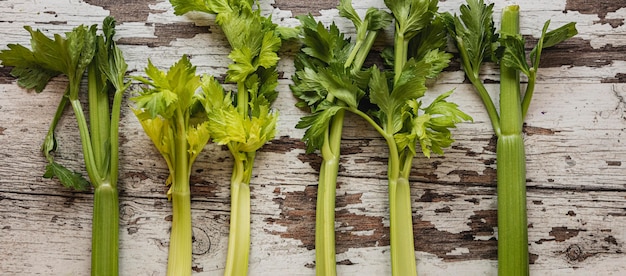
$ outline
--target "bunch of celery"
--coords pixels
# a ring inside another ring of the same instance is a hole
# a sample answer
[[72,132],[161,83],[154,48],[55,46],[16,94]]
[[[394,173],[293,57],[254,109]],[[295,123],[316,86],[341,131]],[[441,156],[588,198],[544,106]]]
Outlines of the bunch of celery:
[[192,263],[192,242],[191,203],[189,181],[192,165],[210,138],[207,118],[203,106],[205,100],[200,93],[196,93],[202,83],[201,77],[195,74],[195,68],[190,62],[187,56],[184,56],[166,72],[161,71],[149,62],[145,72],[150,79],[136,78],[146,85],[140,95],[131,99],[137,103],[134,111],[144,130],[166,161],[170,173],[166,183],[170,188],[167,195],[172,202],[172,209],[173,213],[169,249],[167,274],[172,276],[191,275]]
[[[318,219],[323,216],[316,224],[316,228],[332,227],[334,223],[326,213],[330,207],[328,202],[319,201],[320,197],[334,196],[334,186],[326,185],[335,183],[337,164],[343,111],[353,112],[366,120],[384,137],[389,147],[389,162],[388,167],[392,269],[393,275],[416,275],[409,179],[411,166],[418,142],[427,157],[432,151],[441,155],[443,147],[447,147],[453,142],[449,129],[459,122],[472,119],[459,110],[456,104],[445,101],[452,91],[437,97],[429,106],[423,107],[420,99],[427,90],[426,81],[434,78],[448,65],[451,55],[444,52],[446,35],[444,23],[437,15],[437,1],[414,1],[390,0],[385,2],[393,15],[373,9],[369,10],[364,21],[360,20],[347,1],[342,1],[339,12],[354,22],[357,29],[357,42],[353,45],[347,42],[334,25],[328,30],[308,17],[302,19],[304,48],[296,60],[296,73],[292,89],[301,102],[299,106],[310,105],[314,114],[303,118],[297,127],[308,128],[304,136],[309,151],[320,149],[324,158],[318,195]],[[377,31],[384,27],[395,18],[395,31],[394,48],[384,52],[384,56],[394,71],[382,71],[375,65],[365,70],[361,68],[363,61],[369,52]],[[319,253],[316,265],[323,265],[323,270],[318,269],[318,275],[334,274],[334,257],[321,259]],[[333,246],[316,231],[316,250],[328,250]],[[374,109],[367,110],[368,104],[359,104],[366,95]],[[325,235],[331,235],[332,231],[326,230]],[[331,168],[335,171],[324,171]]]
[[225,275],[247,275],[250,243],[250,184],[256,152],[262,146],[274,137],[278,113],[271,110],[271,104],[277,97],[278,74],[276,67],[279,58],[277,54],[282,42],[277,26],[269,18],[261,16],[261,10],[253,7],[254,0],[220,0],[214,1],[192,0],[172,0],[176,15],[181,15],[190,11],[199,11],[216,15],[216,21],[222,29],[232,49],[228,57],[233,61],[227,72],[226,81],[236,83],[238,91],[226,93],[218,82],[212,78],[203,79],[203,101],[209,124],[209,130],[214,142],[228,147],[234,159],[234,165],[231,180],[231,209],[230,228]]
[[295,59],[296,73],[293,77],[294,84],[291,88],[294,94],[299,100],[297,106],[310,109],[313,114],[302,118],[296,127],[307,129],[303,138],[307,145],[307,152],[320,151],[323,160],[320,168],[316,210],[315,246],[316,252],[316,267],[317,275],[336,275],[335,244],[335,191],[339,165],[340,149],[345,107],[357,108],[367,86],[367,79],[362,78],[361,68],[379,32],[391,22],[389,13],[373,8],[369,9],[362,20],[355,11],[350,0],[342,0],[338,7],[340,15],[351,20],[357,29],[356,42],[352,43],[342,35],[334,24],[327,30],[321,22],[316,22],[312,16],[299,17],[302,27],[301,32],[302,50]]
[[[87,189],[90,183],[77,172],[73,172],[54,161],[52,153],[57,149],[57,143],[54,132],[67,104],[72,106],[78,125],[86,169],[90,180],[95,189],[92,234],[92,275],[118,275],[118,221],[119,213],[117,188],[118,174],[118,130],[122,97],[129,84],[124,81],[127,66],[120,50],[112,39],[115,33],[115,20],[108,16],[102,23],[102,35],[96,35],[97,26],[93,25],[89,27],[81,25],[66,33],[65,37],[55,34],[53,39],[47,37],[40,31],[36,31],[27,26],[24,28],[31,33],[31,50],[19,44],[8,44],[9,49],[0,52],[0,58],[3,66],[13,66],[11,74],[17,78],[20,86],[41,92],[52,77],[63,74],[68,78],[69,84],[60,102],[42,147],[43,152],[48,162],[44,176],[48,178],[57,177],[64,186],[80,190]],[[85,72],[87,73],[88,89],[89,124],[80,102],[81,85]],[[108,97],[113,94],[112,106]]]
[[[528,64],[524,46],[525,42],[519,31],[519,6],[508,6],[504,8],[501,21],[501,28],[499,34],[495,31],[493,19],[493,4],[487,5],[481,0],[468,0],[467,5],[462,5],[460,16],[447,16],[448,25],[460,55],[464,71],[478,93],[486,108],[497,138],[497,162],[498,228],[498,270],[500,275],[528,275],[528,238],[527,233],[525,155],[522,133],[523,119],[527,113],[534,89],[542,49],[555,45],[577,34],[574,23],[570,23],[547,33],[549,21],[545,23],[537,45],[531,50]],[[480,67],[484,60],[498,62],[500,66],[500,110],[499,114],[485,87],[479,78]],[[521,94],[520,71],[529,79],[524,94]]]

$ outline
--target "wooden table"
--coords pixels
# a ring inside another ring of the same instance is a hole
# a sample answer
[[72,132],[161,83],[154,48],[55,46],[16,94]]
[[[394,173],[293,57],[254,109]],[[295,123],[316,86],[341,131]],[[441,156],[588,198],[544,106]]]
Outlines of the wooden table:
[[[529,243],[532,275],[623,275],[626,267],[626,0],[531,0],[521,1],[523,35],[537,36],[544,21],[550,18],[555,26],[576,20],[580,35],[544,53],[536,91],[525,125],[527,155]],[[92,192],[70,192],[55,180],[41,178],[46,162],[38,150],[67,81],[56,77],[41,95],[19,88],[9,74],[10,68],[0,68],[0,265],[1,275],[88,275],[90,259]],[[452,97],[475,121],[462,124],[453,132],[456,141],[443,157],[416,158],[411,175],[417,264],[420,275],[496,275],[496,246],[495,139],[481,103],[455,61],[428,93],[427,100],[456,87]],[[274,107],[281,112],[277,136],[258,153],[252,184],[252,218],[250,275],[314,275],[314,209],[320,156],[305,153],[301,130],[294,127],[304,112],[294,107],[295,100],[288,88],[297,46],[291,45],[281,51],[279,97]],[[29,44],[29,36],[22,26],[29,25],[49,33],[61,33],[81,24],[98,24],[108,14],[118,19],[118,40],[133,75],[141,75],[149,57],[159,68],[167,68],[183,54],[189,54],[200,72],[223,77],[227,69],[229,48],[223,35],[211,16],[196,14],[176,17],[168,1],[65,0],[44,1],[0,0],[0,49],[11,43]],[[390,275],[389,237],[386,180],[386,144],[363,120],[349,115],[345,127],[337,200],[336,217],[338,274],[343,275]],[[166,165],[128,108],[126,97],[121,121],[120,216],[120,269],[123,275],[164,275],[172,209],[165,195]],[[196,162],[191,178],[194,241],[193,270],[199,275],[221,275],[225,262],[229,215],[229,180],[232,163],[227,149],[210,144]],[[337,19],[336,0],[263,0],[260,7],[280,25],[296,26],[295,15],[311,12],[326,24],[335,19],[342,30],[354,32],[347,20]],[[67,116],[60,125],[58,160],[74,169],[83,170],[77,129],[73,117]],[[496,93],[499,72],[492,66],[483,72],[490,91]],[[384,7],[383,0],[364,0],[354,4],[360,13],[370,6]],[[457,11],[462,1],[441,1],[442,11]],[[374,46],[379,51],[392,38],[390,31]],[[496,12],[512,1],[495,0]]]

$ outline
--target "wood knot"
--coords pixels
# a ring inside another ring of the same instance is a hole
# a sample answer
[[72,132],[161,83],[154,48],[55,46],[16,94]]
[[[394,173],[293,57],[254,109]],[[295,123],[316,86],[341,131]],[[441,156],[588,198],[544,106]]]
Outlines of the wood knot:
[[574,245],[571,245],[567,248],[566,253],[567,258],[571,261],[580,261],[584,259],[583,252],[582,248],[578,245],[576,244],[572,244]]
[[192,227],[192,253],[195,255],[203,255],[208,253],[210,249],[211,245],[211,242],[209,237],[207,233],[203,229],[196,227]]

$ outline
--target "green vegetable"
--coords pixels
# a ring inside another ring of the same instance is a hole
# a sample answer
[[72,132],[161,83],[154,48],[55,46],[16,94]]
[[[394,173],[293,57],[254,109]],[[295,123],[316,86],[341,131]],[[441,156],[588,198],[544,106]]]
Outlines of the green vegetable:
[[[118,275],[118,223],[119,213],[117,188],[118,174],[118,130],[122,97],[129,84],[124,81],[127,66],[120,50],[112,39],[115,33],[115,20],[107,16],[102,25],[103,35],[96,35],[97,26],[78,26],[63,36],[55,34],[53,39],[47,37],[40,31],[36,31],[27,26],[24,28],[31,33],[31,50],[19,44],[8,44],[9,49],[0,52],[0,58],[3,66],[13,66],[11,74],[17,78],[20,86],[41,92],[52,77],[63,74],[69,79],[69,84],[60,102],[42,147],[43,152],[48,162],[44,176],[48,178],[57,177],[63,185],[79,190],[86,190],[90,183],[77,172],[73,172],[54,161],[53,151],[58,147],[54,132],[67,104],[71,105],[77,119],[87,173],[94,187],[94,201],[92,235],[92,275]],[[79,99],[81,91],[80,87],[85,72],[87,73],[88,87],[89,125]],[[113,93],[113,100],[110,107],[109,95]]]
[[355,11],[350,0],[342,0],[338,7],[340,15],[351,20],[357,29],[356,42],[352,43],[342,35],[334,24],[327,30],[321,22],[316,22],[312,16],[299,17],[302,27],[302,49],[295,59],[296,73],[293,77],[294,84],[291,88],[294,94],[299,100],[297,106],[310,109],[313,114],[302,118],[296,127],[307,129],[303,138],[307,145],[307,152],[319,150],[322,156],[322,163],[320,168],[316,212],[316,231],[315,240],[316,258],[315,262],[317,275],[336,275],[335,244],[335,191],[339,165],[340,147],[345,107],[349,106],[356,109],[367,85],[367,79],[362,78],[361,68],[372,46],[379,31],[391,23],[391,16],[386,12],[371,7],[362,20]]
[[[432,151],[439,154],[453,142],[449,129],[457,123],[471,118],[459,110],[456,104],[445,101],[451,91],[436,98],[429,106],[423,107],[420,99],[427,90],[426,81],[434,78],[448,65],[451,55],[444,52],[446,35],[444,22],[437,16],[437,1],[397,1],[385,1],[395,20],[395,33],[394,48],[384,52],[384,57],[393,68],[393,72],[382,70],[375,65],[365,71],[360,67],[375,37],[375,33],[391,21],[389,14],[374,10],[369,18],[372,26],[377,26],[364,35],[355,12],[343,0],[340,6],[341,14],[351,19],[357,28],[357,41],[352,47],[334,25],[326,31],[321,24],[315,24],[311,18],[302,18],[305,46],[296,60],[296,73],[292,90],[301,101],[298,106],[310,105],[313,115],[302,118],[297,127],[308,128],[304,137],[310,151],[320,148],[324,161],[320,178],[319,197],[334,197],[334,186],[324,189],[324,185],[336,182],[336,167],[332,167],[333,171],[325,172],[332,165],[337,166],[338,159],[342,112],[347,110],[360,116],[370,123],[385,139],[389,147],[388,179],[389,183],[390,219],[392,269],[393,275],[416,275],[409,179],[412,162],[418,142],[424,154],[429,157]],[[334,199],[329,203],[318,203],[318,214],[328,212],[332,214]],[[334,260],[327,257],[321,261],[319,255],[315,265],[327,265],[333,261],[332,267],[326,275],[334,272]],[[316,250],[326,249],[333,245],[319,244],[317,240],[325,236],[316,234]],[[367,110],[368,104],[360,103],[365,94],[374,108]],[[325,221],[316,223],[317,228],[333,222],[328,215]],[[360,62],[350,64],[351,59]],[[329,237],[333,231],[327,230]],[[328,195],[330,188],[333,194]]]
[[165,184],[171,185],[167,196],[172,202],[172,226],[170,236],[167,275],[191,275],[192,263],[192,236],[189,180],[193,163],[209,140],[208,122],[203,108],[204,100],[200,93],[196,93],[202,83],[201,78],[194,73],[196,69],[190,62],[187,56],[184,56],[166,72],[161,71],[149,61],[145,71],[150,80],[140,77],[136,78],[148,86],[141,91],[139,96],[132,98],[137,108],[133,110],[144,130],[166,161],[170,174]]
[[270,18],[261,16],[261,9],[253,9],[254,0],[220,0],[214,1],[192,0],[171,0],[176,15],[181,15],[190,11],[199,11],[216,15],[216,22],[220,25],[232,49],[228,57],[233,61],[227,72],[226,81],[237,84],[237,91],[225,93],[220,84],[213,78],[205,78],[202,85],[203,91],[202,97],[209,124],[209,130],[214,142],[228,147],[234,159],[234,165],[231,180],[231,207],[230,230],[225,275],[247,275],[250,244],[250,183],[252,176],[253,166],[257,150],[274,137],[278,113],[271,110],[270,106],[277,96],[278,74],[276,67],[279,58],[277,54],[282,42],[280,35],[283,34]]
[[[493,17],[493,4],[487,5],[481,0],[468,0],[467,5],[461,5],[461,15],[453,17],[448,14],[446,21],[460,54],[463,68],[468,78],[476,89],[486,108],[498,140],[497,145],[498,241],[498,270],[500,275],[528,275],[528,237],[527,233],[525,156],[522,133],[523,119],[527,112],[533,94],[542,49],[559,43],[577,34],[574,23],[567,24],[553,31],[547,32],[549,21],[545,23],[538,44],[531,50],[528,64],[524,46],[525,42],[519,31],[519,6],[506,6],[503,11],[500,33],[495,32]],[[484,61],[494,61],[500,63],[500,110],[499,114],[485,87],[479,78],[480,67]],[[520,91],[520,71],[527,76],[528,82],[523,98]]]

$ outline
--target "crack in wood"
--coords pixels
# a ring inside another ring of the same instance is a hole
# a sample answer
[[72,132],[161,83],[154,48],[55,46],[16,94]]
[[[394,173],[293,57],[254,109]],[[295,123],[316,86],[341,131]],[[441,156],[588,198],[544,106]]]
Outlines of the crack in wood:
[[552,129],[539,127],[530,126],[525,123],[524,122],[523,131],[527,136],[540,135],[553,135],[560,132],[561,131],[556,131]]

